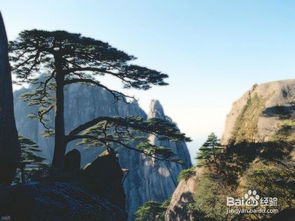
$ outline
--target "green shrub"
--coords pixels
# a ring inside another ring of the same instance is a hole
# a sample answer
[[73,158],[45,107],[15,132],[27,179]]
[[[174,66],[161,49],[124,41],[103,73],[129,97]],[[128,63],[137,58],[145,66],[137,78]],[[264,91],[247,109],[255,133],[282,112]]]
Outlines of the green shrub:
[[249,97],[246,104],[241,111],[235,123],[232,135],[232,139],[231,142],[236,143],[245,142],[243,141],[251,142],[256,140],[258,135],[258,130],[257,126],[259,117],[263,110],[264,110],[266,98],[260,97],[255,93],[254,95],[249,96]]
[[222,180],[215,177],[210,174],[204,174],[198,178],[198,186],[195,193],[195,203],[194,207],[197,212],[194,213],[199,214],[204,214],[202,220],[214,220],[219,221],[232,220],[233,216],[231,214],[227,214],[226,197],[233,195],[231,188],[225,184]]
[[135,214],[136,216],[136,221],[164,221],[165,215],[165,213],[170,203],[170,197],[169,199],[161,203],[162,202],[149,201],[145,203],[137,210]]
[[182,170],[179,174],[178,179],[178,181],[185,180],[187,180],[192,177],[196,174],[195,168],[193,167],[191,168]]
[[[293,168],[294,164],[288,157],[288,148],[281,150],[279,145],[269,144],[266,143],[257,147],[259,151],[255,151],[256,147],[252,146],[248,147],[243,145],[235,148],[231,148],[230,152],[233,152],[236,158],[232,159],[227,151],[220,155],[224,155],[223,161],[218,161],[218,166],[226,172],[224,176],[212,167],[207,167],[206,172],[196,178],[197,186],[195,194],[195,204],[193,208],[198,212],[195,214],[203,214],[203,219],[198,220],[205,220],[209,219],[226,221],[235,220],[258,220],[268,218],[275,214],[264,213],[260,214],[243,214],[237,215],[231,214],[227,214],[226,197],[230,196],[241,199],[248,190],[256,190],[260,197],[278,197],[278,206],[270,209],[277,209],[281,211],[287,208],[295,208],[295,202],[294,198],[295,192],[295,172]],[[229,176],[236,177],[237,183],[229,181]],[[247,152],[249,156],[256,153],[256,157],[247,157]],[[279,151],[287,152],[284,154],[278,154]],[[238,161],[239,157],[245,160],[245,161]],[[241,167],[242,162],[246,165]],[[245,150],[241,152],[243,146]],[[240,206],[240,209],[246,208]],[[223,166],[220,162],[225,163]],[[262,209],[258,206],[257,209]]]
[[15,178],[14,183],[25,183],[27,182],[36,180],[42,177],[47,175],[49,167],[49,165],[45,162],[45,158],[41,157],[40,156],[41,149],[40,149],[36,143],[29,139],[25,137],[21,136],[19,136],[19,141],[21,148],[21,153],[20,162],[17,168],[17,173]]
[[295,192],[295,171],[284,166],[280,166],[276,164],[268,162],[257,162],[253,163],[245,173],[242,180],[242,189],[246,190],[251,189],[255,189],[260,196],[261,197],[278,197],[278,203],[277,207],[280,211],[286,208],[295,208],[295,198],[294,200]]

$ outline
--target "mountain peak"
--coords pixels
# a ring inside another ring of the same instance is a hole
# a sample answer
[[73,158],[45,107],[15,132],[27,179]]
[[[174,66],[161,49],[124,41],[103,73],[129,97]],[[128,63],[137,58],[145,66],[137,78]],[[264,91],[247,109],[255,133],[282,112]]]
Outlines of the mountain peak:
[[[287,140],[293,139],[295,132],[294,122],[295,106],[295,79],[290,79],[288,80],[276,81],[260,84],[256,84],[249,90],[238,100],[233,105],[231,111],[227,116],[224,134],[223,133],[222,143],[227,144],[232,141],[239,142],[245,141],[252,142],[264,142],[276,139],[284,135]],[[287,131],[286,128],[290,128]]]
[[1,44],[0,44],[3,48],[3,46],[7,47],[7,37],[4,23],[3,18],[1,12],[0,13],[0,38]]
[[149,112],[148,114],[148,118],[159,118],[164,119],[166,118],[163,108],[161,104],[158,100],[152,99],[154,100],[151,100]]

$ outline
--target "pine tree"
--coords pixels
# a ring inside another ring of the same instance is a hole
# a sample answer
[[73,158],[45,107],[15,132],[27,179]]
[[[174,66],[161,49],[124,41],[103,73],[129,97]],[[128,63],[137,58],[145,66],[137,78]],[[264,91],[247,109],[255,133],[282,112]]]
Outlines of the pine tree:
[[19,169],[20,179],[21,183],[25,183],[31,179],[37,172],[47,166],[45,162],[45,158],[38,156],[38,155],[41,151],[37,144],[31,140],[22,136],[19,136],[19,140],[21,147],[21,157],[18,169]]
[[205,143],[199,148],[199,152],[197,154],[196,160],[198,160],[197,166],[199,167],[211,162],[214,162],[216,159],[216,155],[222,148],[220,143],[220,139],[213,133],[211,133],[208,137]]
[[[98,117],[82,124],[66,133],[64,118],[64,91],[69,84],[81,83],[102,88],[112,94],[116,100],[127,101],[134,98],[113,89],[99,81],[105,76],[119,80],[123,83],[124,88],[132,88],[144,90],[150,89],[154,85],[162,86],[168,84],[164,81],[168,76],[158,71],[129,63],[135,59],[135,57],[117,49],[104,42],[64,31],[56,31],[31,30],[21,32],[16,40],[10,43],[10,58],[13,70],[17,78],[17,83],[21,84],[25,83],[36,84],[37,88],[33,91],[22,96],[31,105],[39,105],[39,112],[30,116],[37,119],[43,124],[47,136],[54,136],[55,144],[52,164],[54,168],[62,169],[64,165],[64,160],[67,144],[72,141],[79,140],[93,146],[103,146],[110,150],[111,144],[118,144],[122,146],[145,154],[156,159],[177,161],[172,151],[166,148],[149,144],[148,140],[143,136],[136,136],[140,132],[157,135],[165,139],[170,139],[178,141],[190,141],[185,135],[180,133],[175,124],[159,119],[145,120],[141,118],[103,117]],[[55,118],[54,126],[50,127],[48,120],[45,116],[54,111]],[[129,144],[132,139],[140,143],[137,147],[131,147]],[[46,73],[41,79],[40,72]]]
[[172,198],[170,198],[165,201],[161,203],[161,202],[152,201],[148,201],[146,202],[140,207],[138,209],[135,213],[136,216],[135,221],[160,221],[165,220],[165,213],[170,203],[171,199]]

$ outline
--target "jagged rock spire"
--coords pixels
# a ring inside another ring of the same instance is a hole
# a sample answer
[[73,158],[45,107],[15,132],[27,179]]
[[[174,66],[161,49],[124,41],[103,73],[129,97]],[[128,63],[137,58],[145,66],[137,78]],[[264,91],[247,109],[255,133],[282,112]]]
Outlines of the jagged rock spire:
[[1,44],[0,46],[1,48],[4,47],[7,49],[7,39],[5,27],[3,19],[1,12],[0,13],[0,34]]
[[161,104],[158,100],[152,100],[150,104],[150,110],[149,108],[148,118],[155,118],[166,119],[166,118],[163,108]]
[[20,149],[16,127],[15,123],[13,103],[12,85],[11,74],[8,58],[8,43],[4,24],[2,16],[0,11],[0,183],[7,183],[11,182],[15,175],[16,167],[19,161],[20,155]]

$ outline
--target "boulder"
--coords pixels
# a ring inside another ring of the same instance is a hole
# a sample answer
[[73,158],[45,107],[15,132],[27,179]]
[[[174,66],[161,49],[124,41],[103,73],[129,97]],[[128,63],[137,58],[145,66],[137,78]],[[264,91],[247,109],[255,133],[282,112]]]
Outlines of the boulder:
[[90,164],[86,165],[81,172],[80,179],[80,183],[90,192],[108,199],[113,203],[121,207],[121,208],[125,208],[125,197],[124,190],[122,185],[123,177],[123,172],[117,158],[115,154],[106,154],[99,157],[94,161]]
[[80,150],[79,152],[77,149],[74,149],[70,151],[65,155],[64,170],[66,172],[76,172],[80,170],[81,158]]

